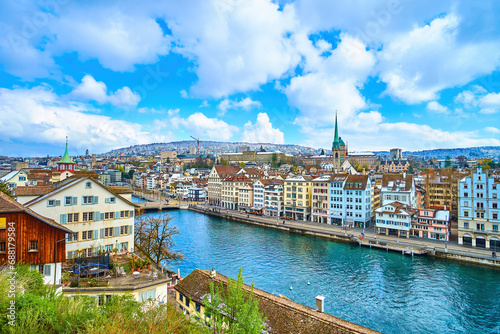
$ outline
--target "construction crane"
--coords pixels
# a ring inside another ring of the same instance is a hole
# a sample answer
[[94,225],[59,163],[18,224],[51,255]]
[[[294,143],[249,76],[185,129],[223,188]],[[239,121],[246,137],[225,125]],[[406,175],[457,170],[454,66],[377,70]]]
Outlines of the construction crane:
[[197,144],[197,155],[201,154],[200,153],[199,144],[200,144],[200,140],[192,136],[189,137],[194,138],[192,139],[196,140]]

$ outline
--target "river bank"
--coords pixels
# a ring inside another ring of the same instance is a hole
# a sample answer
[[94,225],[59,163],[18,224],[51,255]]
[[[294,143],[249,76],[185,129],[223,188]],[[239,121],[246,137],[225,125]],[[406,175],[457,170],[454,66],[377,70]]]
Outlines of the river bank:
[[459,261],[498,268],[500,268],[500,258],[493,259],[488,251],[479,249],[471,249],[459,246],[455,243],[446,243],[428,239],[400,238],[389,236],[376,235],[372,230],[353,229],[345,230],[341,227],[310,222],[290,220],[285,221],[267,217],[244,214],[235,211],[216,208],[210,206],[190,205],[189,210],[243,223],[255,225],[278,230],[325,238],[340,242],[357,244],[363,247],[376,248],[383,250],[397,252],[411,256],[429,256],[437,258]]

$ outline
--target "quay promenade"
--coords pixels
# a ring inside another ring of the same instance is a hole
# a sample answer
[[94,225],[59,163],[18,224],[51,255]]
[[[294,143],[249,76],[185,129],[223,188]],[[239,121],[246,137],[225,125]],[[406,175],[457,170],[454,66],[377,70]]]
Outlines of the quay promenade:
[[339,241],[355,243],[365,247],[376,248],[398,252],[410,255],[425,255],[491,266],[500,268],[500,258],[493,259],[490,250],[474,248],[467,248],[460,246],[455,242],[446,242],[429,239],[405,238],[398,238],[397,236],[377,235],[375,233],[373,227],[367,229],[357,228],[352,228],[347,230],[340,226],[317,223],[308,221],[286,220],[244,213],[214,206],[197,204],[198,205],[190,205],[189,209],[195,211],[223,218],[286,231],[328,238]]

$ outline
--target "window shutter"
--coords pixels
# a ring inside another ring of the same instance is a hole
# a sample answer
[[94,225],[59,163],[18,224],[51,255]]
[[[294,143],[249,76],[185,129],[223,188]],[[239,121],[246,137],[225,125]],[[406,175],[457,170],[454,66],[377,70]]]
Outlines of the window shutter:
[[94,196],[93,199],[93,204],[98,204],[98,196]]
[[60,217],[60,224],[66,224],[67,222],[67,215],[65,214],[61,214]]
[[101,228],[100,231],[100,238],[103,239],[105,234],[104,233],[104,228]]
[[100,212],[94,212],[94,221],[100,221],[101,219],[101,217]]
[[129,225],[129,234],[133,235],[133,225]]
[[51,274],[51,266],[49,264],[45,264],[47,265],[44,265],[44,276],[50,276]]
[[120,211],[116,211],[115,213],[115,217],[113,218],[118,219],[120,218]]
[[120,228],[121,227],[117,226],[115,227],[114,228],[114,237],[116,237],[120,235]]
[[105,201],[105,203],[110,203],[110,198],[106,198]]
[[77,197],[72,197],[72,205],[77,205]]
[[104,220],[105,219],[105,215],[106,214],[102,213],[100,215],[100,220]]
[[134,210],[130,210],[129,217],[133,218],[134,216]]
[[49,207],[50,207],[49,202],[49,200],[46,201],[46,206]]
[[61,202],[60,200],[56,200],[55,203],[56,206],[60,206]]
[[93,239],[99,239],[98,232],[98,230],[94,230],[93,233]]

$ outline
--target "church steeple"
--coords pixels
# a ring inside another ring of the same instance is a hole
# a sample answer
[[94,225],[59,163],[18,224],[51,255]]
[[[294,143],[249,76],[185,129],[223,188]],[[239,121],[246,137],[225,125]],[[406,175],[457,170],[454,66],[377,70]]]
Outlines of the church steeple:
[[339,145],[338,127],[337,116],[337,112],[336,110],[335,121],[335,128],[334,137],[333,148],[337,147],[338,149]]
[[68,150],[68,138],[66,135],[66,145],[65,152],[63,156],[57,163],[58,167],[58,171],[67,171],[74,172],[75,170],[76,164],[71,158],[69,155]]

